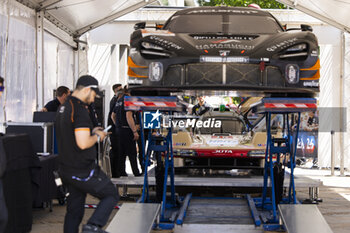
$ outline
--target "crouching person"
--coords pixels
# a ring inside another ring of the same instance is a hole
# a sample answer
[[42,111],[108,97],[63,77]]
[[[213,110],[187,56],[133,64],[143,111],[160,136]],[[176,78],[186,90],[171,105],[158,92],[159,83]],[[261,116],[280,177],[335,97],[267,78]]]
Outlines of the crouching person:
[[58,110],[56,121],[59,161],[59,173],[64,185],[68,188],[69,195],[67,199],[67,210],[64,222],[64,233],[78,233],[80,224],[84,215],[84,207],[87,194],[97,197],[100,201],[96,209],[88,221],[86,225],[83,225],[82,233],[105,232],[102,228],[107,222],[110,215],[119,198],[118,191],[111,181],[100,168],[96,159],[96,148],[95,144],[105,138],[107,133],[103,131],[100,127],[93,128],[93,124],[89,115],[88,107],[100,93],[98,87],[98,81],[91,76],[86,75],[79,78],[74,92]]

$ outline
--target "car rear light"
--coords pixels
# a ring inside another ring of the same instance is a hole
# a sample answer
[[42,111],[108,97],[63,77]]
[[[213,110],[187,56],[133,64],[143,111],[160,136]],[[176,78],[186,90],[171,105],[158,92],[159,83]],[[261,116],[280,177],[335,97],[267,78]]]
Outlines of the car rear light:
[[163,75],[163,64],[160,62],[151,62],[149,66],[149,77],[150,81],[156,82],[160,81]]
[[298,53],[286,54],[280,55],[280,58],[284,58],[295,57],[301,57],[306,56],[309,54],[306,52],[300,52],[302,53]]
[[170,57],[170,54],[162,52],[147,50],[141,50],[141,53],[144,54],[152,55],[156,56],[169,57]]
[[286,58],[304,57],[306,57],[308,54],[307,48],[308,49],[306,42],[301,44],[295,45],[288,48],[283,51],[283,55],[282,53],[279,57],[283,59]]
[[294,64],[288,64],[285,69],[285,75],[286,81],[290,84],[295,84],[299,82],[299,69],[298,65]]
[[295,45],[286,49],[286,52],[297,52],[306,51],[307,49],[307,44],[303,43],[301,44]]

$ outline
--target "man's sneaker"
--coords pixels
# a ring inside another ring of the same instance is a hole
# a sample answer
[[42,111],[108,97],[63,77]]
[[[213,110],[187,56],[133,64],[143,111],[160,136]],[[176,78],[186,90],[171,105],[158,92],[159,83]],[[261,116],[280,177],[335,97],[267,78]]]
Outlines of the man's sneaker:
[[108,233],[108,232],[103,230],[99,227],[94,225],[88,224],[84,225],[83,224],[82,233]]

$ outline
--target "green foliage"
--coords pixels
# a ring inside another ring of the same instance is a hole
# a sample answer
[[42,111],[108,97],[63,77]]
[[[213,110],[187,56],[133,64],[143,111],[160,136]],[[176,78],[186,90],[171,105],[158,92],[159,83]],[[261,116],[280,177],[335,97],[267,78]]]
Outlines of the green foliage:
[[286,6],[274,0],[208,0],[197,0],[200,6],[237,6],[246,7],[250,4],[254,3],[260,6],[261,8],[266,9],[286,9]]
[[168,0],[160,0],[161,4],[165,6],[168,6],[169,5]]

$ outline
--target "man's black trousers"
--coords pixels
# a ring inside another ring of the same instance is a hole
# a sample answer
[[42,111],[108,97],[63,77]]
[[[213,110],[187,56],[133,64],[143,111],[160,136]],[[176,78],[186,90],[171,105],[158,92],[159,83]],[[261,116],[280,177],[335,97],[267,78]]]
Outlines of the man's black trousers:
[[136,141],[134,141],[134,135],[131,129],[129,128],[118,128],[117,131],[119,138],[120,145],[119,150],[120,154],[119,159],[120,157],[119,168],[118,170],[121,176],[126,174],[125,167],[126,155],[127,157],[128,155],[131,166],[133,174],[136,176],[140,175],[140,174],[137,163]]
[[[117,189],[103,171],[102,172],[98,166],[95,170],[94,175],[87,181],[79,181],[75,179],[70,175],[60,173],[63,183],[68,189],[69,195],[67,199],[67,210],[64,223],[64,233],[78,233],[80,224],[84,215],[84,209],[86,194],[89,194],[100,199],[100,201],[96,209],[87,223],[103,227],[106,224],[111,213],[119,199],[119,195]],[[89,176],[88,172],[83,174],[74,174],[74,176],[81,178],[85,178]]]
[[6,206],[5,198],[3,192],[3,187],[2,180],[0,177],[0,233],[4,232],[5,230],[8,218],[8,214]]
[[112,173],[112,177],[119,177],[120,175],[118,170],[119,158],[119,137],[115,133],[110,135],[110,139],[112,150],[110,154],[111,169]]

